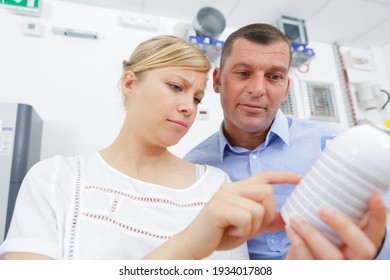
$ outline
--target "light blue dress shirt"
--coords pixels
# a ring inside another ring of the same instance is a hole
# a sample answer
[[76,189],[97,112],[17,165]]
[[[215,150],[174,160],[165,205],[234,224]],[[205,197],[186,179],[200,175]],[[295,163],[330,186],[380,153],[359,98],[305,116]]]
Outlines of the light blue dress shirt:
[[[238,181],[267,170],[274,171],[287,171],[301,175],[305,175],[326,146],[326,143],[344,130],[341,126],[331,123],[297,119],[286,117],[279,109],[265,141],[254,150],[248,150],[244,148],[231,146],[223,134],[222,125],[219,131],[209,137],[189,152],[184,158],[195,163],[212,165],[225,171],[230,177],[232,181]],[[290,242],[284,230],[261,234],[248,241],[249,254],[251,259],[284,259],[290,246]],[[286,184],[273,185],[274,194],[278,211],[296,186],[294,185]],[[383,248],[378,258],[390,259],[390,245]],[[389,203],[390,194],[385,195]],[[390,237],[386,236],[386,244]],[[389,229],[386,234],[389,235]]]

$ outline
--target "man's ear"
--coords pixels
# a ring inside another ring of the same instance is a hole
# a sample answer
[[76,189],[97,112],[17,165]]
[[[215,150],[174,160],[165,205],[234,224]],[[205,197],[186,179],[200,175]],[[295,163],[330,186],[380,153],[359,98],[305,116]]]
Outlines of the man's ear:
[[220,75],[221,71],[219,67],[215,67],[213,73],[213,88],[215,93],[220,93]]
[[290,84],[290,80],[291,82],[290,78],[288,78],[288,82],[286,90],[283,101],[282,102],[282,103],[286,101],[288,95]]
[[123,94],[127,97],[129,97],[131,93],[134,86],[134,83],[136,79],[134,72],[133,72],[129,70],[123,74],[122,83],[122,90]]

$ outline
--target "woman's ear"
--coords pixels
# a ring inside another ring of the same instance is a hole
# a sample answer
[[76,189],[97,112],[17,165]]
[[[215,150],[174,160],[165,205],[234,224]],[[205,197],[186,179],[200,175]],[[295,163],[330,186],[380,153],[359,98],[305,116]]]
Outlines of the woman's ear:
[[129,97],[131,93],[134,86],[134,83],[136,79],[134,72],[133,73],[130,69],[123,74],[122,83],[122,90],[123,94],[127,97]]

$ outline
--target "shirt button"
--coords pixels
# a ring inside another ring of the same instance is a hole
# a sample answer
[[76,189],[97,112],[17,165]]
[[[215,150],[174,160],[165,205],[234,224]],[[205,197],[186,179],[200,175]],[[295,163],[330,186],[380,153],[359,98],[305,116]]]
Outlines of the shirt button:
[[272,244],[274,245],[276,242],[274,238],[272,238],[271,241]]
[[253,154],[252,157],[252,159],[257,159],[257,155],[255,154]]

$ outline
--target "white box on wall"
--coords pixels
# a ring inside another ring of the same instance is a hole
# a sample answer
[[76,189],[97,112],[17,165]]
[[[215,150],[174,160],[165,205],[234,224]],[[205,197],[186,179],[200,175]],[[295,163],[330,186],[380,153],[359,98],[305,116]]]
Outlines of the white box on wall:
[[350,68],[360,70],[370,71],[374,71],[375,69],[373,59],[370,52],[367,50],[354,50],[350,49],[344,53],[344,60],[346,68]]
[[43,33],[43,26],[41,23],[37,22],[25,21],[24,23],[23,21],[22,28],[23,34],[29,36],[42,37]]

